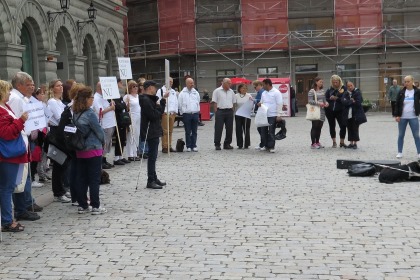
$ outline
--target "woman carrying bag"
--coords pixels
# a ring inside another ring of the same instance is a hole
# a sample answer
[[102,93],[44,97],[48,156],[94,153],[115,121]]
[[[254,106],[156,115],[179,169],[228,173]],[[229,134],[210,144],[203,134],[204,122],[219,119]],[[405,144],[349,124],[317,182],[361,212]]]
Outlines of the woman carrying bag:
[[[11,84],[0,79],[0,140],[8,147],[2,147],[0,151],[0,193],[1,221],[1,232],[20,232],[24,230],[24,226],[14,221],[12,213],[12,195],[17,184],[17,182],[23,178],[18,178],[18,173],[21,164],[29,163],[27,150],[28,146],[27,137],[22,137],[25,122],[28,118],[28,113],[26,112],[22,114],[20,118],[16,118],[10,107],[6,103],[8,102],[12,88]],[[12,155],[7,152],[5,148],[10,148],[11,151],[19,151]]]
[[319,77],[315,77],[312,89],[308,93],[308,103],[311,105],[320,106],[320,116],[319,120],[311,120],[312,124],[311,133],[310,132],[312,144],[311,145],[311,149],[316,149],[325,148],[321,145],[320,140],[321,131],[325,120],[325,110],[330,104],[326,101],[325,92],[323,88],[323,80]]

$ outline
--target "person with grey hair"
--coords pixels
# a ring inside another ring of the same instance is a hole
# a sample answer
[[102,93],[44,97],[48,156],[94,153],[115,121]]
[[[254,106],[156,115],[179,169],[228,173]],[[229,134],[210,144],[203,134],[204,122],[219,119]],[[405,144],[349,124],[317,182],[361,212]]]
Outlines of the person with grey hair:
[[[12,84],[13,88],[9,99],[8,104],[18,119],[20,118],[24,112],[24,104],[27,103],[28,99],[32,94],[33,88],[33,79],[28,73],[24,72],[18,72],[12,79]],[[40,219],[40,216],[34,212],[39,212],[43,210],[43,208],[36,204],[32,196],[31,179],[29,172],[28,171],[28,175],[23,193],[13,193],[14,208],[14,214],[17,220],[27,220],[32,221]]]
[[231,145],[232,142],[233,126],[234,117],[233,106],[236,101],[234,91],[230,88],[232,84],[230,78],[224,78],[221,87],[216,88],[213,92],[212,99],[215,116],[215,125],[214,142],[216,150],[221,150],[221,140],[223,131],[223,127],[225,126],[226,132],[223,148],[229,150],[234,149]]
[[395,107],[398,94],[399,93],[401,89],[399,85],[397,84],[397,80],[394,79],[393,82],[392,87],[391,85],[388,91],[387,97],[391,104],[392,116],[395,116]]

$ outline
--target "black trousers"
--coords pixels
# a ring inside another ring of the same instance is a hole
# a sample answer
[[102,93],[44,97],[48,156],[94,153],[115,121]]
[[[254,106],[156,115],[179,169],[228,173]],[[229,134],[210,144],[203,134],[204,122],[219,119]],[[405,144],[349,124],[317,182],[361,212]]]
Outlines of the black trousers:
[[230,145],[232,143],[233,125],[234,116],[233,111],[232,109],[218,109],[215,114],[215,125],[214,142],[215,146],[219,146],[221,145],[221,141],[223,130],[224,125],[226,129],[226,133],[224,142],[224,146]]
[[354,118],[349,118],[351,119],[348,119],[347,127],[348,131],[348,141],[360,141],[359,134],[359,125],[356,123]]
[[394,115],[395,117],[395,113],[396,101],[391,101],[391,107],[392,113],[391,111],[393,117]]
[[[243,147],[248,148],[250,145],[250,128],[251,120],[247,118],[240,116],[235,116],[236,132],[237,146],[241,148]],[[245,146],[244,143],[244,137],[245,139]]]
[[313,122],[312,120],[311,137],[312,144],[319,143],[319,139],[320,139],[321,132],[323,125],[324,122],[320,120],[314,120]]
[[[117,130],[115,128],[114,134],[116,138],[115,151],[115,156],[122,156],[123,151],[125,146],[126,146],[126,135],[127,135],[125,126],[119,125],[118,128],[118,133],[120,134],[117,134]],[[119,140],[120,140],[121,145],[121,149],[120,148],[118,139]],[[119,135],[119,139],[118,137]],[[122,151],[120,150],[122,149]]]
[[66,192],[64,188],[63,179],[64,174],[66,170],[63,166],[53,161],[52,180],[52,188],[53,194],[56,198],[57,197],[63,196]]
[[329,125],[329,129],[331,138],[336,138],[336,129],[335,131],[336,123],[336,119],[337,121],[340,129],[339,136],[340,134],[340,139],[344,139],[346,135],[346,127],[347,126],[343,125],[342,115],[342,111],[336,111],[326,110],[325,112]]
[[261,141],[262,141],[261,145],[266,148],[269,149],[274,149],[275,147],[275,137],[276,121],[276,117],[269,117],[267,118],[268,120],[269,126],[263,127],[261,127]]

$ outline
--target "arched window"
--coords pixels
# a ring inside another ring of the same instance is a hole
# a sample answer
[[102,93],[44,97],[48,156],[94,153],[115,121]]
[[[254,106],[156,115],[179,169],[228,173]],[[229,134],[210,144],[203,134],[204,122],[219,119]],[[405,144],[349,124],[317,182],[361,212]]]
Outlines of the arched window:
[[33,61],[33,47],[32,40],[29,29],[28,29],[26,25],[22,25],[21,38],[21,44],[25,46],[26,47],[22,54],[22,66],[21,70],[29,74],[33,77],[34,72]]

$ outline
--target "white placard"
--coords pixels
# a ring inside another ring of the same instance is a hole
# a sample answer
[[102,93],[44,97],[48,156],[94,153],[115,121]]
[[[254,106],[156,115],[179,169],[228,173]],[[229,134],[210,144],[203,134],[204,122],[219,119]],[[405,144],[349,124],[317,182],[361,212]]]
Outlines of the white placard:
[[254,106],[254,102],[251,100],[247,100],[242,106],[238,108],[235,115],[241,116],[247,118],[251,119],[251,113]]
[[25,103],[23,106],[23,110],[24,112],[28,112],[28,118],[25,123],[25,132],[31,132],[31,131],[45,128],[47,126],[45,116],[43,103],[41,102],[37,102],[33,103]]
[[132,73],[131,62],[129,57],[118,57],[118,63],[119,67],[120,79],[124,80],[125,79],[132,79]]
[[104,99],[115,99],[120,98],[120,94],[119,91],[116,77],[99,77],[99,78],[101,85],[102,91],[102,95]]
[[169,78],[170,76],[170,64],[169,60],[165,59],[165,81],[166,89],[169,90],[170,88]]

